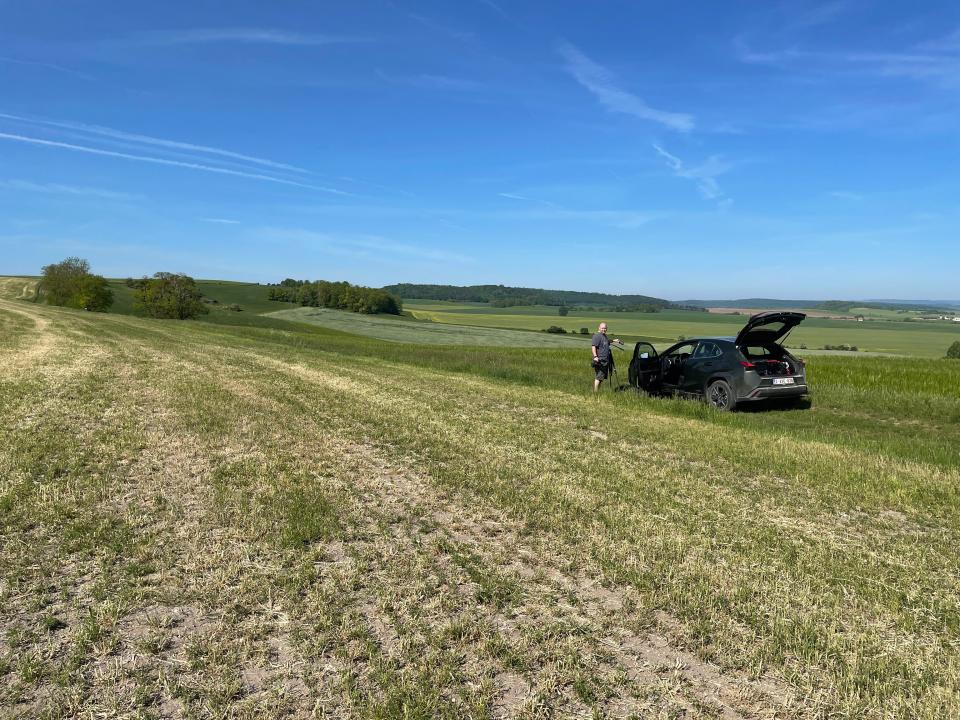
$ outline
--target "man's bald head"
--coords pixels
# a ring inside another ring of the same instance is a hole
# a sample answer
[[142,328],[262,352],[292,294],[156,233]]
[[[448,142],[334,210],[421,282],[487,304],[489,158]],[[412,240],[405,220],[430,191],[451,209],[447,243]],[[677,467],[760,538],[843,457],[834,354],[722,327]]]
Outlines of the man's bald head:
[[607,331],[607,325],[605,322],[601,322],[598,327],[598,331],[605,334]]

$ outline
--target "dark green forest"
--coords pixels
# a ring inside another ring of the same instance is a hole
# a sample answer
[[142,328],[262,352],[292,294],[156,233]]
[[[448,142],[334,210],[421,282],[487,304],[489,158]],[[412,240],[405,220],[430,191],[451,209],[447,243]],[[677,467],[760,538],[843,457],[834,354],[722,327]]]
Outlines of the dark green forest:
[[505,307],[535,305],[562,306],[581,306],[585,305],[609,308],[629,308],[634,310],[649,306],[653,311],[673,307],[673,303],[664,299],[641,295],[620,295],[592,292],[553,290],[497,285],[483,285],[463,286],[401,283],[382,288],[404,299],[418,299],[444,301],[488,303],[495,307]]

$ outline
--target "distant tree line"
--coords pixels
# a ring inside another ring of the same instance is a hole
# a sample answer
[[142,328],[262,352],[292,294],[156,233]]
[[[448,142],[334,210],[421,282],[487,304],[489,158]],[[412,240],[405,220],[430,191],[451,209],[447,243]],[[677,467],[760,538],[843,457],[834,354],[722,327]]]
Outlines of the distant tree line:
[[42,267],[42,276],[38,291],[38,298],[49,304],[91,311],[104,312],[112,305],[114,298],[105,278],[91,273],[89,261],[76,257],[70,257],[61,262]]
[[311,281],[287,278],[277,285],[269,287],[268,296],[270,300],[295,303],[304,306],[329,308],[367,314],[391,314],[398,315],[402,313],[402,299],[386,290],[353,285],[347,282]]
[[[578,306],[577,309],[583,312],[628,312],[651,313],[659,313],[664,307],[656,304],[648,303],[640,303],[638,304],[626,305],[622,304],[607,306]],[[682,309],[671,304],[667,306],[673,309]],[[706,310],[702,308],[690,308],[694,310]]]
[[419,299],[443,301],[488,303],[494,307],[506,307],[526,305],[573,306],[589,305],[602,306],[604,310],[645,306],[661,309],[672,307],[672,303],[663,299],[640,295],[618,295],[602,293],[515,287],[499,285],[485,285],[463,286],[401,283],[382,288],[404,299]]
[[[943,310],[946,308],[940,308],[935,305],[915,303],[894,303],[878,302],[856,301],[844,301],[832,300],[822,302],[816,305],[814,308],[828,311],[848,313],[854,308],[864,308],[895,311],[902,312],[913,311],[928,312],[934,310]],[[947,308],[947,312],[952,311]]]
[[[104,277],[91,273],[89,261],[76,257],[70,257],[60,262],[44,266],[37,297],[49,304],[105,313],[113,303],[115,295]],[[134,290],[134,302],[133,307],[152,317],[183,319],[191,318],[209,312],[193,278],[183,274],[158,272],[152,278],[126,279],[126,285]]]

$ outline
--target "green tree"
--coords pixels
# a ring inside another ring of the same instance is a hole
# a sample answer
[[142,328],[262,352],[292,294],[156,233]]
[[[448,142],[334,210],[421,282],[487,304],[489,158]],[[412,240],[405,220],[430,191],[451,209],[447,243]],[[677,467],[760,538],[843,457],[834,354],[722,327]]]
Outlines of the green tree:
[[112,305],[114,297],[112,291],[109,287],[105,278],[99,275],[87,274],[80,279],[77,293],[74,297],[76,304],[75,306],[88,311],[104,312]]
[[102,276],[91,274],[89,262],[77,257],[70,257],[61,262],[49,265],[43,267],[40,288],[41,295],[49,304],[93,311],[106,311],[113,302],[113,294]]
[[64,306],[68,305],[71,299],[78,291],[81,278],[89,273],[90,267],[88,261],[77,257],[69,257],[61,262],[42,267],[41,292],[49,304]]
[[568,315],[569,313],[569,308],[565,305],[561,305],[558,309],[558,315],[564,317]]
[[312,282],[286,279],[277,287],[270,288],[269,299],[283,301],[296,302],[304,306],[321,307],[370,314],[384,313],[397,315],[402,314],[402,300],[395,295],[384,290],[352,285],[346,282],[333,282],[320,280]]
[[953,359],[960,359],[960,341],[955,341],[948,349],[946,353],[946,358]]
[[166,319],[190,319],[209,312],[208,308],[202,303],[202,296],[193,278],[183,274],[164,272],[158,272],[151,278],[144,278],[141,286],[136,290],[134,307],[143,310],[151,317]]

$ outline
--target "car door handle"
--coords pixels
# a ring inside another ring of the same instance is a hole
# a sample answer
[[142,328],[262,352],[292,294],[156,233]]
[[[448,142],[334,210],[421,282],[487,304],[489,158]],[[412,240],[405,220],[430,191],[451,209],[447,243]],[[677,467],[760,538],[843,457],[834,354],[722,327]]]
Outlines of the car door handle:
[[704,363],[704,367],[712,367],[713,365],[713,361]]

